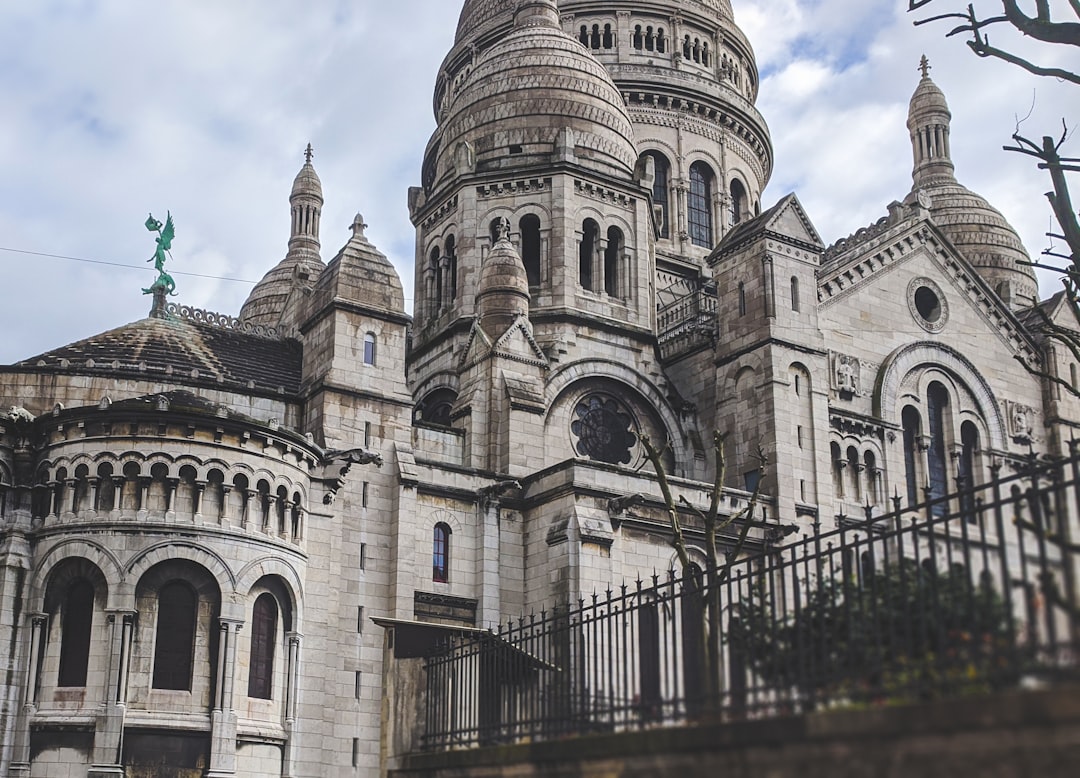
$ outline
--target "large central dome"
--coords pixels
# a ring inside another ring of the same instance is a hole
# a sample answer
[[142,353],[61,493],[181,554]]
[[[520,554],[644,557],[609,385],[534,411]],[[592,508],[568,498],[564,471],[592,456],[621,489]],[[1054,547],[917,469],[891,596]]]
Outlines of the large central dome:
[[[499,42],[479,55],[474,65],[459,80],[448,98],[444,117],[428,151],[437,157],[430,189],[436,190],[455,170],[466,143],[478,171],[551,162],[554,154],[565,153],[581,164],[609,173],[631,177],[637,160],[632,126],[622,97],[605,68],[575,40],[561,31],[553,7],[538,3],[539,12],[520,11],[516,26]],[[491,7],[522,6],[520,0],[509,0],[490,3]]]
[[[478,36],[491,29],[510,24],[519,0],[466,0],[459,19],[455,39],[455,45],[466,39]],[[673,10],[685,8],[703,9],[729,19],[733,16],[730,0],[669,0],[668,5],[673,6]],[[573,12],[575,4],[574,0],[564,0],[560,5],[565,12]]]

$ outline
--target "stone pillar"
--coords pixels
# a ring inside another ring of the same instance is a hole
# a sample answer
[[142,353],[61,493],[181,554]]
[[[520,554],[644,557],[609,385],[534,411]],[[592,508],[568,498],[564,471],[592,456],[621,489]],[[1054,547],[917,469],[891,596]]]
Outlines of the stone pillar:
[[207,481],[196,481],[194,486],[195,492],[193,519],[196,523],[201,523],[202,519],[204,494],[207,486]]
[[300,650],[302,635],[295,632],[291,632],[286,635],[288,649],[285,699],[283,713],[286,740],[283,758],[283,764],[282,775],[287,777],[296,775],[297,763],[297,748],[294,736],[294,728],[296,720]]
[[220,509],[218,517],[218,523],[223,526],[228,526],[231,522],[231,518],[229,514],[229,501],[233,486],[223,481],[222,486],[222,496]]
[[219,618],[218,661],[214,703],[211,715],[211,746],[210,767],[206,778],[219,778],[236,775],[236,741],[237,719],[233,706],[238,636],[243,622]]
[[88,778],[106,778],[110,776],[123,776],[122,755],[123,733],[125,722],[129,672],[136,611],[117,610],[110,613],[108,619],[110,626],[110,650],[102,703],[97,716],[94,741],[93,763],[88,772]]
[[33,613],[28,616],[30,627],[30,644],[24,681],[22,709],[13,741],[12,761],[9,776],[21,778],[30,776],[30,729],[31,721],[37,711],[36,698],[38,683],[38,674],[41,652],[44,646],[44,634],[47,623],[47,613]]
[[497,627],[501,620],[500,564],[499,560],[500,544],[500,529],[499,524],[500,502],[497,497],[481,495],[477,507],[479,525],[481,529],[480,537],[479,561],[480,585],[477,626],[484,628],[489,627]]

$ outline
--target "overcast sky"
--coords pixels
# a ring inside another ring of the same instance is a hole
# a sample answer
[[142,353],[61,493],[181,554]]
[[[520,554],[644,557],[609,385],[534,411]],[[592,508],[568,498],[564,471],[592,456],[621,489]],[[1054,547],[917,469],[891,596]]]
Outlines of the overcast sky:
[[[284,256],[288,235],[288,194],[310,140],[326,198],[322,224],[323,259],[329,261],[348,237],[353,213],[363,212],[371,240],[398,266],[411,307],[414,238],[407,211],[407,187],[418,183],[422,152],[434,125],[430,99],[438,65],[451,43],[462,0],[158,0],[0,0],[0,365],[142,318],[150,305],[139,289],[152,283],[153,236],[142,226],[149,211],[162,220],[170,209],[178,226],[171,265],[183,304],[236,314],[254,282]],[[736,17],[755,47],[763,79],[758,104],[772,131],[777,165],[762,207],[795,190],[828,244],[885,215],[887,204],[910,191],[911,152],[905,122],[920,55],[926,52],[953,111],[952,145],[959,181],[991,200],[1016,225],[1033,256],[1045,249],[1052,216],[1043,197],[1049,181],[1024,158],[1002,152],[1019,116],[1030,114],[1022,129],[1033,136],[1059,131],[1062,116],[1080,123],[1080,90],[1027,75],[1005,64],[976,59],[959,40],[945,41],[943,25],[914,28],[904,0],[733,0]],[[44,257],[25,251],[141,266],[140,270]],[[1050,51],[1042,60],[1066,67],[1066,52]],[[244,280],[250,283],[186,276],[184,272]],[[938,4],[964,5],[968,0],[938,0]]]

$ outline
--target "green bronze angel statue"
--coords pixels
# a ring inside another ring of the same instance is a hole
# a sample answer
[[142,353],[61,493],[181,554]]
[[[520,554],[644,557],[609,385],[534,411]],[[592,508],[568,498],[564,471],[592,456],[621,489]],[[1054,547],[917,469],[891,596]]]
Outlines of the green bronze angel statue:
[[175,294],[175,283],[173,279],[164,269],[167,258],[166,254],[171,250],[171,244],[175,234],[174,224],[170,212],[164,225],[151,214],[144,224],[149,231],[158,233],[156,240],[157,247],[154,255],[146,261],[155,263],[155,268],[158,272],[158,277],[152,286],[142,290],[144,294],[153,294],[158,290],[163,290],[167,294]]

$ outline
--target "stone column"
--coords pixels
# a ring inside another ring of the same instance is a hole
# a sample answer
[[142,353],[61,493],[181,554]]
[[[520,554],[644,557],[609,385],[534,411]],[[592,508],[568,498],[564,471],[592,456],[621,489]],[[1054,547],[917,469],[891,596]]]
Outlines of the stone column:
[[236,775],[236,741],[237,719],[233,706],[238,636],[243,622],[227,619],[219,619],[218,661],[215,694],[211,716],[211,744],[210,767],[207,778],[220,778]]
[[194,486],[195,492],[193,519],[197,523],[201,523],[202,519],[203,505],[204,496],[207,485],[207,481],[196,481]]
[[36,699],[40,658],[44,645],[44,634],[47,623],[47,613],[32,613],[27,617],[30,624],[30,649],[28,653],[23,692],[23,704],[13,742],[12,761],[9,776],[21,778],[30,776],[30,729],[31,721],[37,712]]
[[137,614],[133,611],[118,610],[110,613],[108,619],[110,626],[110,650],[102,702],[97,715],[94,740],[93,763],[88,772],[88,778],[106,778],[110,776],[123,776],[122,755],[123,732],[125,723],[128,682],[135,619]]
[[501,620],[501,592],[499,571],[500,531],[499,523],[500,501],[497,497],[481,495],[477,505],[478,519],[481,530],[480,536],[479,563],[480,568],[479,617],[478,627],[497,627]]

